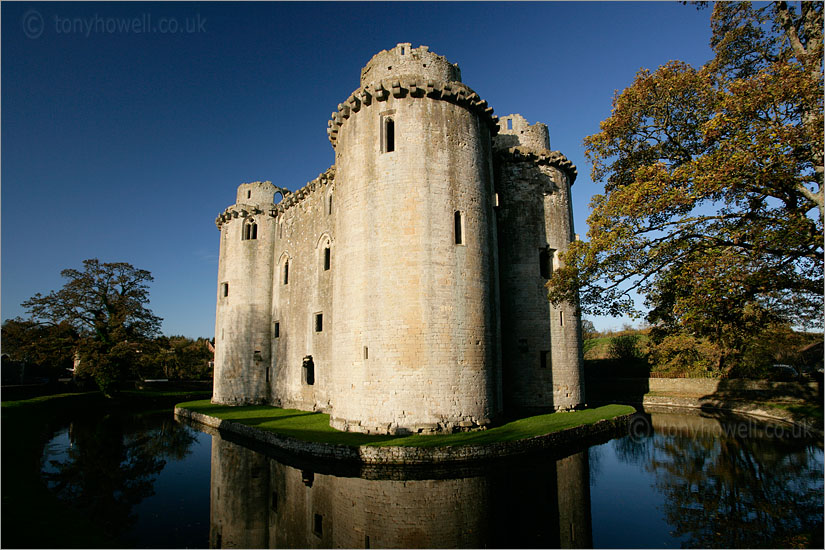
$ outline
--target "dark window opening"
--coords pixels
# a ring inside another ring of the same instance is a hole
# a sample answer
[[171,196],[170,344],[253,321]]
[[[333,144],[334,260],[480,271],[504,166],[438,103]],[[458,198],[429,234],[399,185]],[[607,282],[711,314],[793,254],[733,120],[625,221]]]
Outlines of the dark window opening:
[[313,532],[320,537],[323,533],[323,519],[322,515],[318,514],[314,514],[314,519]]
[[559,322],[560,326],[564,326],[564,313],[565,312],[561,311],[559,313]]
[[306,486],[311,488],[313,484],[314,480],[314,472],[309,470],[302,470],[301,473],[302,477],[302,481]]
[[367,346],[364,346],[364,358],[365,360],[369,358],[369,351]]
[[270,369],[268,366],[266,367],[265,380],[268,384],[270,380]]
[[328,201],[328,209],[327,214],[330,215],[332,214],[332,209],[333,199],[332,195],[330,195]]
[[324,270],[328,270],[330,269],[331,261],[331,251],[328,245],[324,250]]
[[247,198],[251,198],[251,190],[248,190],[247,194]]
[[551,364],[551,360],[550,351],[540,351],[540,368],[544,369],[548,368]]
[[464,244],[463,233],[463,216],[461,211],[455,211],[454,217],[455,237],[455,244],[460,245]]
[[280,326],[279,322],[275,322],[274,324],[273,331],[273,337],[275,338],[279,338],[280,334]]
[[369,549],[370,547],[370,539],[369,535],[365,535],[365,539],[364,546],[365,549]]
[[546,247],[540,251],[539,264],[540,262],[540,273],[542,278],[548,279],[551,277],[553,270],[553,261],[556,250]]
[[224,283],[221,285],[222,289],[222,295],[223,297],[227,297],[228,296],[229,288],[229,283],[227,282],[228,283]]
[[311,355],[304,357],[302,366],[304,370],[304,380],[307,385],[314,385],[315,378],[314,375],[314,362]]
[[222,535],[221,533],[217,533],[216,536],[216,541],[215,548],[221,548],[223,547],[222,542]]
[[318,313],[316,314],[315,315],[315,332],[322,332],[323,330],[323,315],[322,313]]
[[512,119],[507,119],[506,124],[506,126],[508,130],[512,130]]
[[243,240],[252,240],[257,238],[257,224],[253,222],[249,222],[244,225]]
[[394,150],[395,133],[394,128],[394,120],[390,117],[386,117],[384,120],[384,152],[393,152]]
[[287,285],[289,280],[289,262],[287,259],[284,263],[283,282],[284,285]]

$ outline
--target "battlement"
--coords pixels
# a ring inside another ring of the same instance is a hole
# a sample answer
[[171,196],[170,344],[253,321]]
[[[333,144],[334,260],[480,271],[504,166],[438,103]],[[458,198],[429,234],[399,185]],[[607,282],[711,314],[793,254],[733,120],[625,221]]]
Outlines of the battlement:
[[384,50],[373,56],[361,72],[360,84],[362,87],[373,82],[401,76],[418,76],[424,79],[430,79],[448,82],[461,82],[460,70],[457,64],[450,63],[446,58],[429,51],[429,47],[423,45],[413,49],[410,43],[399,43],[396,47],[389,50]]
[[499,133],[494,139],[494,147],[498,149],[506,149],[514,147],[519,147],[524,150],[531,150],[537,152],[549,150],[550,146],[548,127],[544,124],[539,122],[531,126],[521,114],[512,114],[499,117]]
[[537,152],[531,148],[518,147],[497,148],[496,152],[500,158],[507,160],[509,162],[525,162],[556,167],[566,173],[569,179],[569,184],[572,186],[577,176],[577,167],[565,155],[558,151],[552,151],[546,150]]
[[467,108],[477,113],[481,119],[487,123],[491,135],[495,135],[499,129],[498,117],[494,116],[492,107],[468,86],[459,82],[447,82],[413,76],[375,82],[354,91],[345,102],[338,105],[338,109],[331,114],[327,130],[330,141],[335,148],[339,129],[352,114],[376,103],[386,102],[390,96],[397,99],[426,97],[450,102]]

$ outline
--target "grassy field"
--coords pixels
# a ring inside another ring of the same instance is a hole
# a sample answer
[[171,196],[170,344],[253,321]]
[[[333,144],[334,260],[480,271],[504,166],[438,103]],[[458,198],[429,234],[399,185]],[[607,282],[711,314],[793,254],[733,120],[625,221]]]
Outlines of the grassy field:
[[268,431],[306,441],[353,446],[400,446],[423,447],[478,445],[529,438],[599,421],[635,412],[635,408],[624,405],[612,405],[580,411],[539,415],[512,421],[497,427],[486,430],[435,435],[369,435],[337,431],[329,426],[329,414],[277,408],[263,405],[236,407],[213,404],[206,400],[182,403],[177,406],[222,419],[234,421]]

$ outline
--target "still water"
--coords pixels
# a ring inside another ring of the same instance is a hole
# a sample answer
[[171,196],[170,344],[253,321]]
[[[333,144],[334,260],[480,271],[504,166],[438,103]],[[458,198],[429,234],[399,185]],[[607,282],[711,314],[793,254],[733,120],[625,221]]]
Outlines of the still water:
[[550,454],[457,468],[358,468],[300,460],[180,423],[165,414],[78,416],[57,432],[44,449],[42,472],[45,483],[59,498],[88,515],[103,532],[131,547],[321,547],[430,547],[573,548],[596,547],[778,547],[804,545],[802,534],[823,531],[823,441],[807,439],[789,427],[692,415],[648,414],[637,417],[628,436],[578,450],[567,456]]

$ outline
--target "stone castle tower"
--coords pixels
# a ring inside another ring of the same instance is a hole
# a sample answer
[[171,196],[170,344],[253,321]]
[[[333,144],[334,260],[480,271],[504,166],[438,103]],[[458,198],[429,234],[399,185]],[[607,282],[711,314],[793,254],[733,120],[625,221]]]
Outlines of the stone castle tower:
[[426,433],[483,427],[512,409],[560,410],[584,404],[580,322],[573,305],[550,306],[544,284],[574,236],[570,192],[577,170],[562,154],[550,151],[546,125],[530,125],[519,115],[496,118],[484,100],[462,82],[458,66],[422,47],[401,44],[375,55],[361,72],[360,87],[340,104],[328,124],[328,134],[335,151],[335,164],[295,193],[263,181],[240,185],[236,201],[215,220],[221,232],[213,402],[229,404],[268,403],[284,407],[330,412],[332,427],[370,433]]

